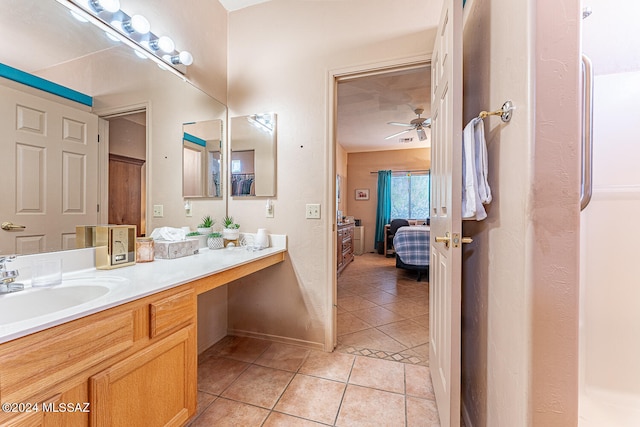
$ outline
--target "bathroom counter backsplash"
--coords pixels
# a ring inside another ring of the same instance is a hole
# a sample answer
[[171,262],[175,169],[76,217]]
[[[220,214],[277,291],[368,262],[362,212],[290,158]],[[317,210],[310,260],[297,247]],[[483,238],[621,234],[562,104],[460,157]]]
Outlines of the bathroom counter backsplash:
[[[156,259],[152,262],[138,263],[134,265],[110,270],[99,270],[95,268],[95,249],[91,248],[33,255],[19,256],[8,266],[12,269],[18,269],[20,274],[16,282],[25,283],[25,290],[10,294],[0,294],[0,304],[4,298],[19,301],[21,292],[33,292],[30,288],[31,266],[42,260],[62,258],[63,280],[60,288],[70,283],[91,285],[96,282],[111,282],[109,292],[86,303],[50,313],[16,321],[0,318],[0,343],[5,342],[95,313],[205,277],[282,252],[287,250],[287,235],[269,235],[270,247],[259,250],[251,246],[246,247],[242,246],[213,250],[205,248],[195,255],[174,259]],[[255,236],[247,232],[247,240],[251,241]]]

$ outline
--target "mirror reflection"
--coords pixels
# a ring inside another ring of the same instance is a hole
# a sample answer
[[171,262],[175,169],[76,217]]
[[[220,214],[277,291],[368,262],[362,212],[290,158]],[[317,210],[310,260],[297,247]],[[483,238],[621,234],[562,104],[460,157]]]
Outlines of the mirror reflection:
[[222,198],[221,176],[222,144],[222,120],[211,120],[198,122],[187,123],[183,124],[183,197],[188,198],[206,197],[213,198]]
[[276,195],[276,145],[277,117],[275,113],[264,113],[231,118],[230,190],[230,194],[237,197],[258,196],[265,196],[272,197]]
[[[76,248],[76,226],[94,224],[129,224],[135,221],[118,214],[113,205],[120,202],[130,214],[132,206],[140,207],[141,215],[137,230],[149,233],[157,226],[183,224],[184,212],[169,207],[183,205],[182,171],[184,122],[219,123],[216,147],[209,150],[208,156],[220,163],[225,157],[225,134],[222,124],[226,119],[226,106],[187,82],[160,68],[151,61],[138,58],[130,47],[108,40],[104,32],[74,19],[67,10],[55,0],[3,0],[0,4],[0,28],[12,37],[0,38],[0,63],[80,92],[93,99],[93,106],[83,105],[0,77],[0,136],[0,167],[3,171],[3,201],[0,205],[0,221],[23,226],[0,231],[0,254],[46,252]],[[221,184],[224,167],[218,173],[218,186],[201,184],[205,195],[213,200],[202,201],[210,215],[221,216],[226,212],[225,188]],[[141,185],[132,186],[120,181],[112,184],[111,178],[124,178],[122,173],[110,173],[110,162],[115,158],[141,164],[132,174],[140,179]],[[141,113],[143,118],[135,121],[142,141],[140,153],[131,151],[132,130],[133,112]],[[65,141],[42,141],[38,133],[49,136],[62,134]],[[163,217],[155,218],[150,205],[165,206]],[[135,187],[138,195],[112,193],[112,189],[128,190]],[[115,128],[115,121],[130,121],[122,133]],[[55,125],[59,128],[51,129],[39,128],[40,124]],[[100,144],[96,144],[100,130]]]

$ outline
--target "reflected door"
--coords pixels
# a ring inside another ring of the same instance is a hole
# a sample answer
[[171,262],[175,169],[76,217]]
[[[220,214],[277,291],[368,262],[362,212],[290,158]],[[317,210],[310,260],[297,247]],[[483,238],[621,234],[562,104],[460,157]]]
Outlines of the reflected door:
[[97,138],[98,118],[93,114],[14,89],[0,85],[0,142],[3,154],[0,158],[0,170],[2,174],[2,184],[0,188],[0,222],[7,222],[26,227],[13,230],[0,230],[0,253],[7,254],[12,253],[27,254],[75,248],[75,225],[97,224],[98,182],[98,153]]

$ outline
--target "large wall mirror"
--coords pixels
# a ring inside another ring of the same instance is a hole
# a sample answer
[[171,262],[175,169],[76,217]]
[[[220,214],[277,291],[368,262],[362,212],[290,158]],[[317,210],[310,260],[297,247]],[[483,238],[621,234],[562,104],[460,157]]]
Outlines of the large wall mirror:
[[277,118],[275,113],[264,113],[231,118],[230,189],[230,195],[234,197],[244,197],[259,196],[272,197],[276,195],[276,150]]
[[[140,204],[147,235],[156,227],[165,225],[184,226],[185,216],[182,182],[185,123],[209,123],[219,131],[211,137],[211,146],[207,143],[207,156],[217,160],[219,177],[226,177],[226,131],[222,125],[228,119],[226,106],[179,77],[160,68],[150,60],[137,57],[131,48],[108,39],[104,32],[91,24],[74,19],[66,8],[54,0],[2,0],[0,4],[0,26],[5,37],[0,38],[0,63],[93,97],[93,106],[86,106],[33,89],[0,77],[0,167],[3,171],[0,210],[0,223],[8,222],[27,227],[10,230],[0,229],[0,254],[27,254],[76,248],[75,226],[110,222],[107,215],[112,199],[109,188],[110,152],[103,152],[104,147],[116,146],[115,141],[108,142],[118,135],[131,136],[131,132],[117,131],[113,128],[114,117],[135,111],[144,113],[136,123],[146,128],[146,144],[140,169],[145,176]],[[218,184],[203,184],[200,197],[211,198],[198,202],[209,215],[220,217],[226,212],[227,194],[223,180],[218,178]],[[37,142],[38,125],[56,121],[63,123],[56,131],[46,131],[53,135],[63,135],[57,160],[50,155],[54,150]],[[24,95],[36,100],[31,107],[16,112],[16,101],[12,98]],[[97,143],[98,130],[106,128],[106,136],[100,131],[101,143],[88,154],[76,148]],[[164,215],[156,217],[150,205],[164,205]],[[68,107],[81,113],[79,118],[70,118]],[[46,108],[37,106],[40,98],[49,103]],[[73,187],[87,189],[84,193],[73,192]],[[57,174],[50,174],[54,167],[62,171]],[[22,129],[15,128],[18,120]]]

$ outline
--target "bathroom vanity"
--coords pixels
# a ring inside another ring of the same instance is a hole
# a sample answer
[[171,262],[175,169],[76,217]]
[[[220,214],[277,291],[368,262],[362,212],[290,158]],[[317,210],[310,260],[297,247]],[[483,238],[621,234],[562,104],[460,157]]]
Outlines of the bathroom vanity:
[[114,289],[93,301],[45,315],[0,326],[0,399],[3,409],[0,413],[0,425],[19,426],[73,425],[78,426],[151,426],[181,426],[196,412],[197,392],[197,295],[283,261],[286,249],[286,238],[282,236],[282,245],[272,236],[273,247],[253,252],[238,247],[232,250],[204,251],[199,255],[172,260],[158,260],[121,269],[116,272],[86,271],[64,275],[63,284],[87,278],[87,284],[108,281],[116,275],[122,280],[113,285]]

